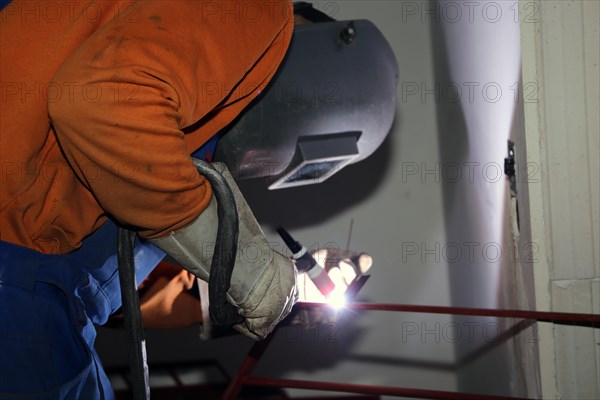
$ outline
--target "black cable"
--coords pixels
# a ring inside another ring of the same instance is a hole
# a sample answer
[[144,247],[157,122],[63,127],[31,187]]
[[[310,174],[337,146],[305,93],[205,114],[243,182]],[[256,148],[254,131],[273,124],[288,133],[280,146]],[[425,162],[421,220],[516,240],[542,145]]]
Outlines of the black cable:
[[[228,302],[226,297],[236,259],[239,227],[238,215],[234,197],[230,187],[224,178],[212,165],[199,159],[192,159],[200,174],[206,178],[210,183],[217,202],[218,226],[214,252],[211,264],[209,287],[210,314],[215,324],[229,326],[243,322],[243,318],[238,313],[236,308]],[[135,232],[119,227],[118,236],[118,264],[124,319],[124,326],[127,332],[129,347],[129,365],[131,373],[131,385],[134,400],[150,400],[149,373],[146,356],[143,324],[135,276],[134,253]]]
[[135,232],[126,229],[121,227],[118,231],[118,264],[124,319],[124,325],[127,332],[129,348],[128,352],[129,358],[129,364],[131,375],[131,387],[134,400],[150,400],[149,375],[147,362],[142,318],[135,276],[134,253],[134,248]]
[[209,308],[211,317],[216,324],[228,326],[243,322],[243,318],[239,314],[234,306],[228,302],[226,297],[236,259],[239,227],[239,220],[234,197],[232,191],[224,177],[210,164],[197,158],[191,158],[200,174],[206,178],[210,183],[217,202],[217,212],[219,221],[209,280]]

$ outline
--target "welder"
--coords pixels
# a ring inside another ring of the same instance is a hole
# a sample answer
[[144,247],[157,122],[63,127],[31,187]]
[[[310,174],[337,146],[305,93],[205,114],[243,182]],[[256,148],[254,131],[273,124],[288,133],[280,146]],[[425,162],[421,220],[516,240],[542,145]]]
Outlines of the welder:
[[[167,295],[186,291],[196,277],[208,280],[217,227],[217,205],[211,185],[198,172],[190,155],[234,120],[267,88],[288,50],[294,27],[292,6],[287,0],[227,1],[90,1],[53,3],[51,9],[43,2],[15,0],[1,3],[1,155],[2,159],[0,297],[0,399],[113,398],[113,393],[94,348],[95,324],[103,324],[121,306],[115,249],[116,226],[123,226],[136,231],[136,278],[141,284],[167,253],[185,269],[180,272],[162,271],[172,289]],[[232,189],[239,221],[238,251],[248,248],[259,249],[259,258],[237,257],[227,298],[242,318],[233,328],[255,339],[263,338],[287,315],[298,297],[297,272],[291,260],[272,250],[224,164],[214,164]],[[160,325],[165,314],[173,314],[176,326],[202,322],[202,314],[176,313],[178,306],[192,307],[172,299],[145,302],[148,325]],[[335,155],[337,167],[359,158],[359,133],[343,131],[339,138],[327,136],[327,140],[339,140],[350,153]],[[283,172],[281,184],[297,184],[302,168],[323,161],[318,158],[302,160]],[[384,139],[367,141],[372,152]],[[390,125],[377,120],[387,134]],[[146,279],[146,286],[161,279]]]

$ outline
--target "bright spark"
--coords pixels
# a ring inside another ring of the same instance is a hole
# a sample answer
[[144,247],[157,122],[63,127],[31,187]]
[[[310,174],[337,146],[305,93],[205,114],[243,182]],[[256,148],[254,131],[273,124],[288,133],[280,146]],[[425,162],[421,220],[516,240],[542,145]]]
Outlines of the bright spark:
[[337,310],[341,309],[342,308],[346,305],[346,299],[343,290],[334,290],[329,296],[327,299],[327,304],[331,307]]

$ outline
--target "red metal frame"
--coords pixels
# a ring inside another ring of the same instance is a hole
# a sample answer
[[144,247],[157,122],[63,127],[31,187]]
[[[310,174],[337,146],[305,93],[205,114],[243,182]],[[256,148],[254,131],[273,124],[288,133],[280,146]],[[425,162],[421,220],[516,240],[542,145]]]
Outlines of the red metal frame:
[[[506,397],[420,389],[396,387],[352,384],[298,380],[251,376],[252,372],[268,347],[275,333],[274,331],[269,337],[262,341],[256,343],[251,349],[222,397],[223,400],[233,400],[237,398],[243,386],[262,386],[269,387],[307,389],[373,395],[384,395],[431,399],[481,400],[486,399],[520,399],[516,397]],[[362,310],[445,314],[526,319],[544,322],[592,327],[600,327],[600,315],[571,313],[518,310],[509,310],[410,305],[366,303],[352,303],[345,307],[352,310]],[[322,307],[327,305],[320,303],[297,303],[302,307]]]

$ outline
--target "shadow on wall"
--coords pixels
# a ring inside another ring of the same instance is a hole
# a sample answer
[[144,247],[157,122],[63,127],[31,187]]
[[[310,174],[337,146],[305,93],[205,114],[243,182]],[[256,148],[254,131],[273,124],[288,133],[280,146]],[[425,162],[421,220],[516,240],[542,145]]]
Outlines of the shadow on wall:
[[[321,224],[330,218],[368,199],[372,193],[377,191],[389,171],[389,165],[393,156],[393,141],[397,139],[390,133],[379,148],[368,158],[356,164],[349,165],[323,183],[279,190],[268,191],[266,180],[258,179],[237,182],[240,188],[261,226],[274,228],[282,224],[291,230],[299,228]],[[398,132],[400,119],[398,109],[390,132]]]
[[263,360],[259,365],[256,373],[280,377],[285,377],[294,372],[303,371],[316,372],[322,370],[328,370],[349,356],[355,346],[366,333],[366,328],[357,326],[354,318],[341,318],[336,321],[318,325],[309,329],[299,326],[283,326],[279,328]]
[[[459,164],[466,160],[469,154],[469,138],[463,109],[460,101],[438,101],[436,109],[440,155],[440,162],[444,165],[451,163]],[[441,23],[431,23],[435,82],[441,84],[453,82],[449,67],[448,57]],[[448,234],[452,233],[448,223],[449,217],[455,208],[459,194],[459,186],[443,178],[443,203],[445,220]],[[459,98],[453,93],[443,97],[454,98]]]

